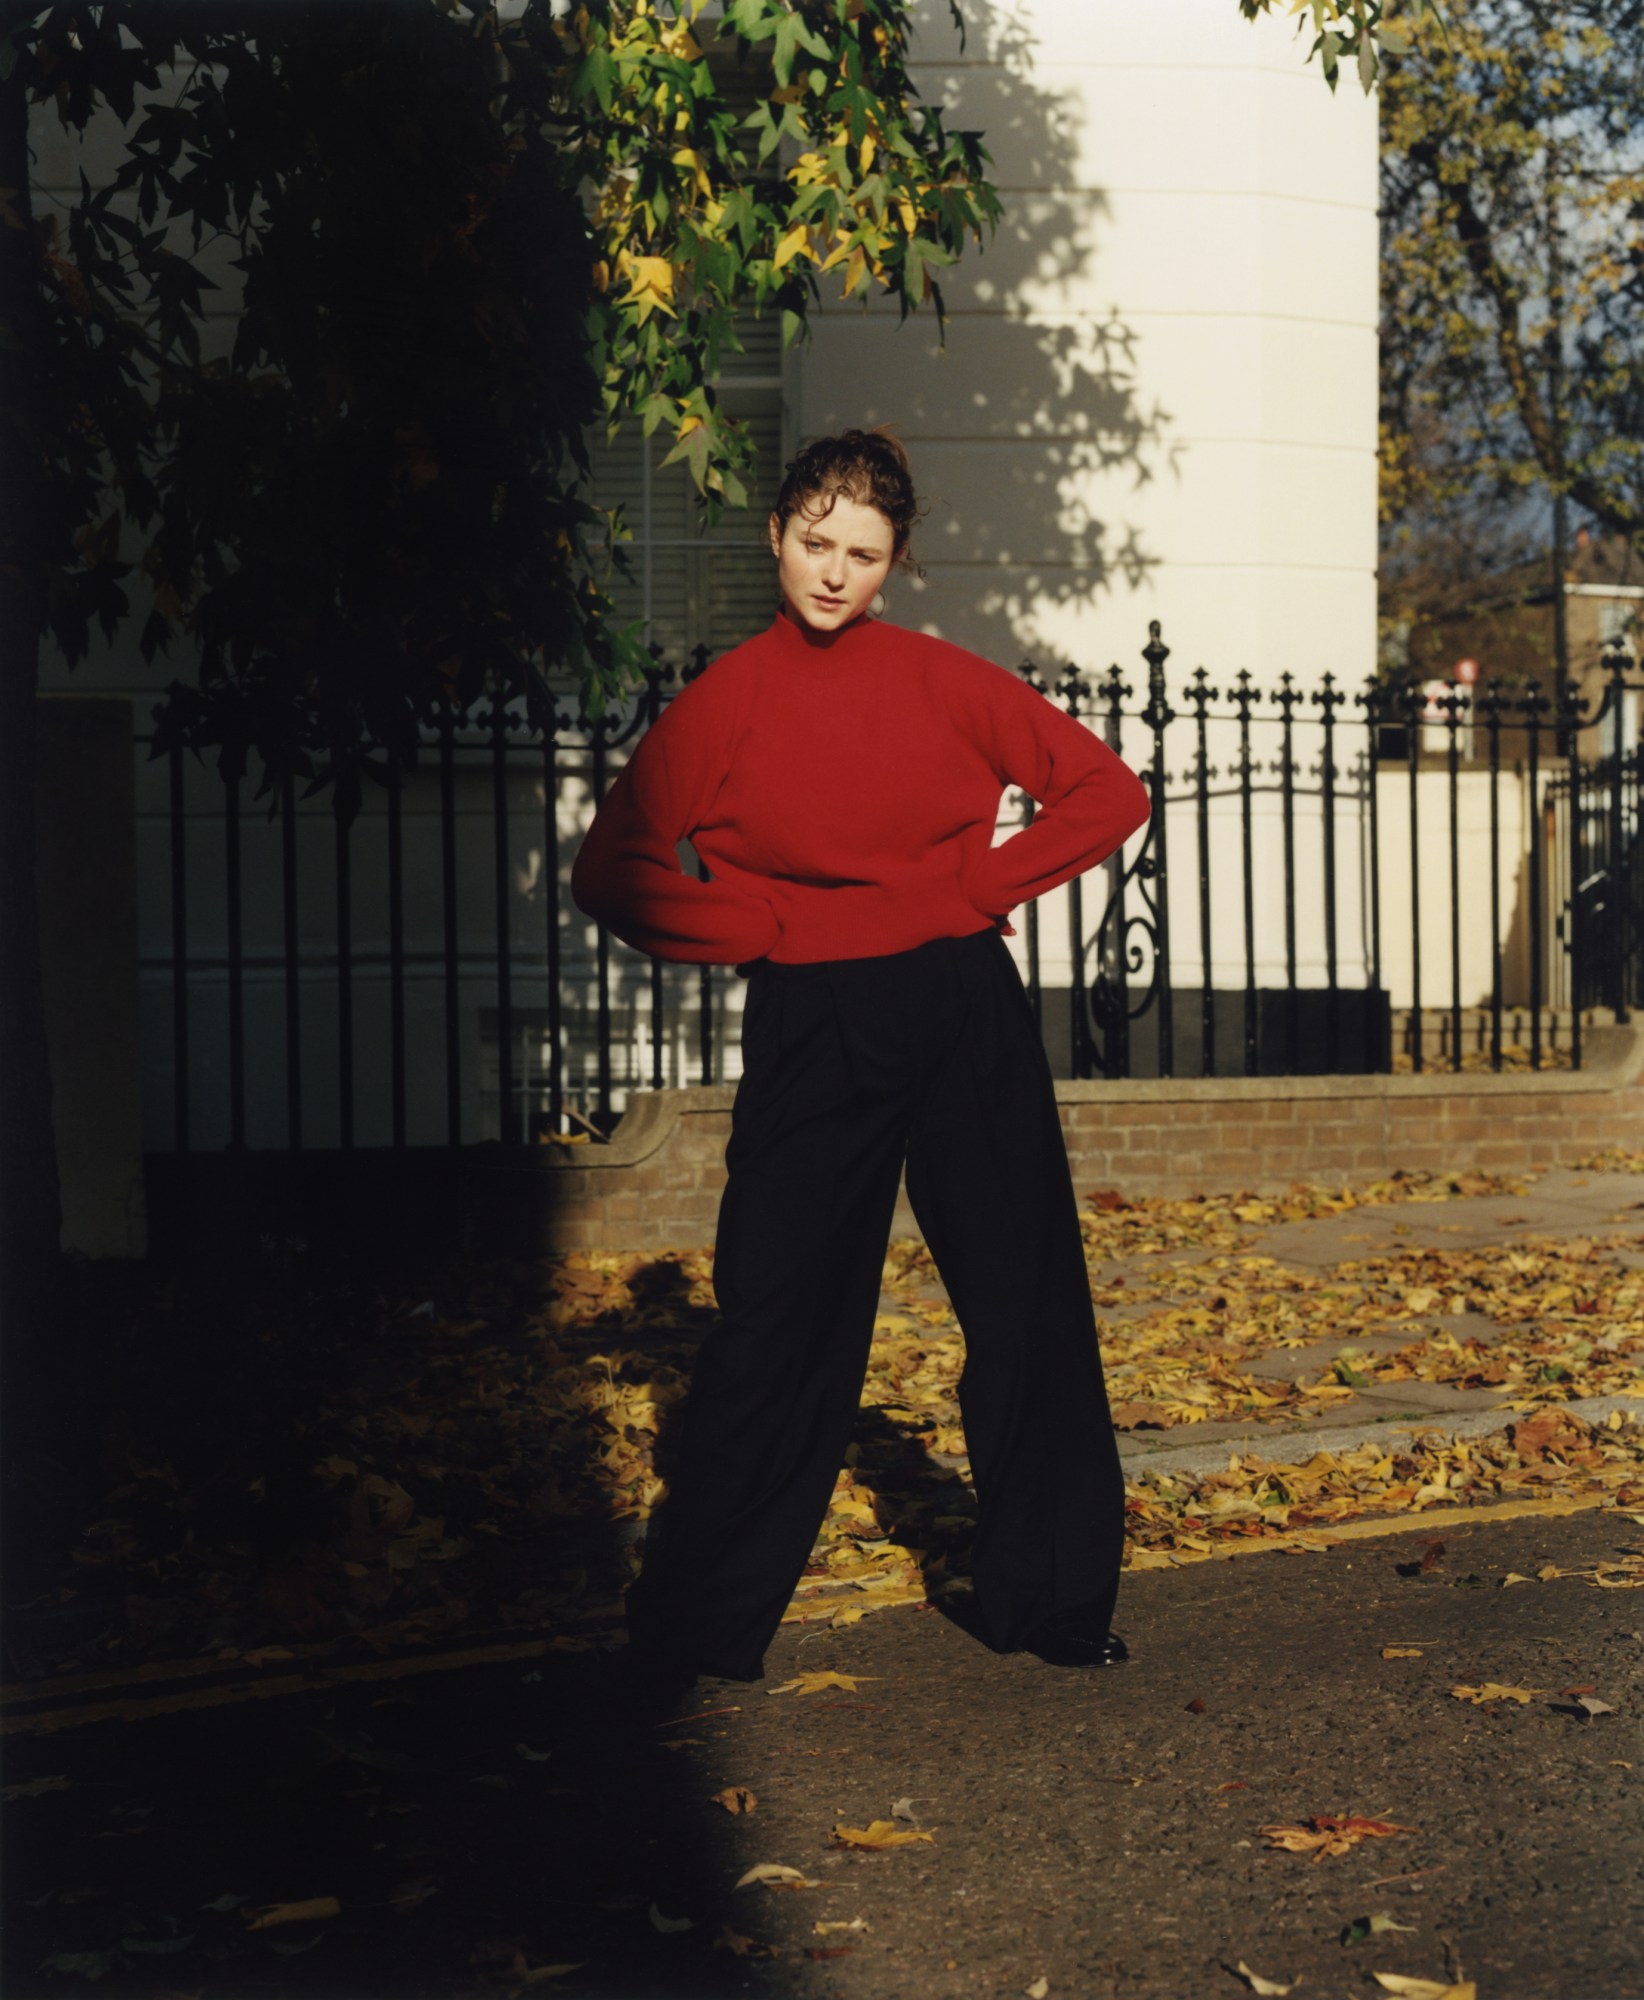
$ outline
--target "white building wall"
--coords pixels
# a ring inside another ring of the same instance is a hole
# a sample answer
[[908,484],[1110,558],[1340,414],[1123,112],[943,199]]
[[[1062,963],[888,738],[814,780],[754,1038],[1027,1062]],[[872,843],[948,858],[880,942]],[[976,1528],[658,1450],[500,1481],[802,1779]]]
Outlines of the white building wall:
[[898,326],[893,308],[828,303],[804,365],[799,420],[805,432],[892,421],[907,442],[933,508],[919,544],[928,584],[899,594],[892,612],[1006,662],[1046,652],[1092,669],[1135,662],[1150,618],[1161,618],[1177,664],[1226,676],[1245,666],[1267,686],[1285,669],[1311,684],[1326,666],[1357,684],[1375,662],[1377,319],[1377,130],[1375,104],[1346,82],[1332,98],[1288,19],[1246,24],[1227,0],[971,0],[963,52],[943,0],[922,0],[913,74],[923,95],[948,107],[947,125],[983,129],[1007,210],[997,237],[947,274],[947,351],[929,321]]
[[[907,443],[931,510],[916,544],[927,580],[895,585],[890,614],[1014,666],[1025,658],[1096,674],[1116,660],[1143,702],[1148,621],[1163,625],[1173,706],[1189,670],[1202,664],[1223,691],[1241,667],[1270,695],[1286,671],[1310,695],[1326,671],[1355,693],[1375,666],[1377,327],[1377,127],[1375,105],[1349,82],[1331,97],[1288,19],[1247,24],[1225,0],[982,0],[967,6],[964,48],[943,0],[923,0],[913,75],[923,95],[948,107],[947,125],[984,131],[1006,209],[998,236],[947,275],[948,337],[881,304],[827,303],[804,364],[797,420],[806,434],[890,421]],[[1277,724],[1258,719],[1254,751],[1265,766],[1254,805],[1260,984],[1283,981],[1283,821],[1276,780]],[[1244,982],[1236,798],[1212,801],[1212,984]],[[1300,983],[1325,981],[1321,806],[1305,797],[1296,803],[1294,872]],[[1194,812],[1170,811],[1173,971],[1177,985],[1202,984]],[[1349,824],[1341,824],[1337,919],[1340,977],[1361,978],[1367,931]],[[1072,957],[1064,907],[1049,898],[1041,916],[1041,966],[1048,982],[1066,982]],[[1366,740],[1352,707],[1339,712],[1338,783],[1348,788]],[[1308,721],[1296,730],[1297,782],[1317,788],[1318,730]],[[1226,794],[1237,742],[1228,725],[1211,728],[1209,758]],[[1187,727],[1171,729],[1171,794],[1187,788]],[[1146,733],[1130,725],[1123,745],[1133,764],[1146,761]],[[1086,926],[1100,913],[1104,884],[1087,884]]]

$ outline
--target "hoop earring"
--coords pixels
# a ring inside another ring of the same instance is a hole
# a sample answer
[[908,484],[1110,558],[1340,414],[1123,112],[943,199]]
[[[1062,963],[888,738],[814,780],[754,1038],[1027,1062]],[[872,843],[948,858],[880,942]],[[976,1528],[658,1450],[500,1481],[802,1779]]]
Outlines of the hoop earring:
[[872,608],[872,615],[877,618],[882,618],[889,604],[884,592],[881,588],[876,594],[875,604]]

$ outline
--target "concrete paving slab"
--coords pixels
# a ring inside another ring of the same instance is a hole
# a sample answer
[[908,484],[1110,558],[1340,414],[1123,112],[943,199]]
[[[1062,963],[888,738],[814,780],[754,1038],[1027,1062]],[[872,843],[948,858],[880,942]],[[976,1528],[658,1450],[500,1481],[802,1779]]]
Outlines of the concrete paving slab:
[[[1150,1469],[1188,1477],[1224,1468],[1230,1451],[1250,1451],[1280,1462],[1298,1462],[1286,1454],[1347,1451],[1369,1442],[1384,1444],[1405,1440],[1425,1430],[1466,1437],[1483,1436],[1502,1429],[1520,1413],[1501,1405],[1461,1412],[1452,1417],[1430,1414],[1411,1419],[1391,1414],[1343,1422],[1338,1412],[1322,1422],[1286,1425],[1193,1426],[1193,1438],[1142,1445],[1135,1434],[1120,1438],[1120,1456],[1129,1475]],[[1614,1409],[1636,1419],[1644,1408],[1644,1401],[1624,1395],[1605,1395],[1573,1400],[1553,1406],[1591,1423],[1603,1422]],[[1173,1434],[1154,1434],[1168,1440]]]

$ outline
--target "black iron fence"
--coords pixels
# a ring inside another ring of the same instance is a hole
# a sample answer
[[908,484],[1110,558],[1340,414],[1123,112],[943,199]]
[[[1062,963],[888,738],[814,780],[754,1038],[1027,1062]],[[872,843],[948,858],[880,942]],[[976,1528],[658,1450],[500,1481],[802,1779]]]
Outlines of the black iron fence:
[[[1592,687],[1380,681],[1349,691],[1330,673],[1262,688],[1244,671],[1219,688],[1203,668],[1175,677],[1156,623],[1134,682],[1120,669],[1028,681],[1094,729],[1144,776],[1156,805],[1146,829],[1100,869],[1018,914],[1026,982],[1057,1071],[1077,1077],[1291,1073],[1582,1060],[1583,1015],[1627,1016],[1644,989],[1644,881],[1639,724],[1644,695],[1627,654],[1612,651]],[[676,676],[660,660],[625,711],[593,719],[565,700],[548,735],[499,700],[429,722],[426,767],[396,775],[353,822],[285,794],[272,817],[184,748],[169,752],[145,878],[150,1067],[170,1074],[150,1105],[152,1148],[461,1145],[487,1135],[511,1144],[613,1125],[632,1090],[725,1079],[741,982],[727,968],[667,966],[634,953],[576,912],[565,889],[576,841],[628,748],[660,712]],[[1032,801],[1007,794],[1000,830],[1032,817]],[[700,650],[679,678],[706,669]]]

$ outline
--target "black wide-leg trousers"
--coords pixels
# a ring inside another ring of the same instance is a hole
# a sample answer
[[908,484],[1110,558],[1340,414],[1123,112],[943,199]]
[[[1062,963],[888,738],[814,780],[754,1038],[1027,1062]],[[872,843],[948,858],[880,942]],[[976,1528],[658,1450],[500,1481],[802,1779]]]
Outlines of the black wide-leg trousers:
[[743,1021],[744,1072],[736,1094],[712,1276],[723,1322],[704,1339],[693,1369],[669,1496],[650,1525],[642,1574],[629,1591],[628,1622],[634,1643],[698,1672],[754,1679],[813,1548],[852,1430],[866,1370],[899,1177],[905,1164],[909,1199],[954,1306],[966,1347],[958,1394],[979,1511],[972,1580],[989,1642],[1010,1651],[1049,1614],[1080,1609],[1104,1630],[1116,1595],[1123,1543],[1123,1482],[1104,1383],[1075,1196],[1045,1053],[1023,984],[1000,932],[991,930],[878,957],[752,968]]

